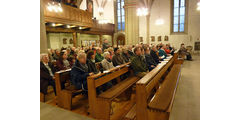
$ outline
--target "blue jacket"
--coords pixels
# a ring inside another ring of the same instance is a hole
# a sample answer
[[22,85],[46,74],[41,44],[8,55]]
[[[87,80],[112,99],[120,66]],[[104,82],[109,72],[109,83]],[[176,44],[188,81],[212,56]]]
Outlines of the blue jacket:
[[76,61],[72,68],[71,73],[71,83],[78,89],[88,90],[87,89],[87,78],[89,75],[89,73],[84,71],[83,68],[80,67],[80,64],[78,60],[76,60]]

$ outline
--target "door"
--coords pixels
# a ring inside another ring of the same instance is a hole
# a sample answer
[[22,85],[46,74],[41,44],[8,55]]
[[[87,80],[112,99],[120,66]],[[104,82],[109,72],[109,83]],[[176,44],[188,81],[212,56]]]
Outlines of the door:
[[117,37],[117,46],[120,45],[125,45],[125,36],[123,35],[121,35]]

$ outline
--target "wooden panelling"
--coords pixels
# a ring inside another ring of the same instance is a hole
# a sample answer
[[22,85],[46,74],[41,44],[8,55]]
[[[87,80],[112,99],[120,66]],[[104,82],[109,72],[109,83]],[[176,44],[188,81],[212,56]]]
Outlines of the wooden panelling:
[[50,1],[48,0],[44,0],[43,7],[44,5],[44,10],[45,22],[51,22],[65,24],[77,25],[80,26],[91,27],[93,26],[93,22],[91,13],[88,12],[80,9],[69,6],[62,4],[61,4],[63,11],[61,12],[55,13],[57,12],[50,12],[47,8],[47,3]]

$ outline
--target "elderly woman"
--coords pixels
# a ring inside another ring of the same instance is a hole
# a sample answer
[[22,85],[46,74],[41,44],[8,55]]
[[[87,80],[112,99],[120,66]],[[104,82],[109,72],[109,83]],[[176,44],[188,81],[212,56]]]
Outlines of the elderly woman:
[[84,52],[80,52],[77,57],[77,59],[71,70],[71,83],[77,88],[75,89],[80,89],[87,90],[87,77],[93,74],[92,71],[90,74],[89,72],[88,65],[87,67],[86,60],[86,54]]
[[104,52],[104,61],[103,59],[101,63],[104,70],[106,70],[110,69],[114,67],[112,62],[110,58],[110,53],[108,52]]
[[62,52],[61,51],[60,57],[56,64],[57,64],[57,67],[59,71],[61,70],[65,70],[71,68],[72,65],[71,64],[67,59],[68,59],[68,56],[66,51]]
[[49,85],[53,86],[55,94],[56,95],[55,83],[54,78],[55,80],[54,75],[55,71],[54,67],[49,60],[48,54],[41,54],[40,71],[40,92],[44,93],[42,94],[47,94],[48,87]]

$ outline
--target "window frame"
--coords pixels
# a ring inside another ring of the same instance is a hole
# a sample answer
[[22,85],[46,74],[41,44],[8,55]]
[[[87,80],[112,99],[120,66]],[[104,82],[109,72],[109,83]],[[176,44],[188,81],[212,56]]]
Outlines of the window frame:
[[[185,8],[184,23],[184,30],[185,31],[181,32],[178,30],[178,32],[174,32],[173,30],[174,20],[174,12],[173,14],[174,10],[174,0],[169,0],[171,1],[170,4],[171,8],[170,6],[171,10],[170,8],[170,21],[171,19],[170,26],[170,34],[173,35],[178,34],[176,35],[182,34],[184,34],[182,35],[188,34],[188,7],[189,9],[188,5],[189,1],[187,0],[185,0]],[[178,16],[178,19],[179,17],[178,22],[179,24],[178,25],[180,28],[180,14]],[[179,6],[180,8],[180,4],[181,0],[179,0]],[[179,8],[179,13],[180,13],[180,9]]]
[[[125,31],[126,28],[125,27],[126,22],[125,21],[126,21],[125,18],[125,9],[123,8],[121,8],[122,4],[122,1],[124,3],[123,7],[125,5],[125,1],[123,0],[119,0],[121,2],[117,2],[119,1],[117,0],[116,1],[116,11],[117,15],[116,13],[117,25],[116,23],[117,27],[117,31]],[[118,7],[118,3],[120,3],[120,7],[119,9]],[[124,30],[123,27],[123,18],[124,19]],[[120,15],[118,14],[118,10],[120,10]],[[118,24],[120,23],[120,28],[119,30]],[[122,11],[124,11],[124,16],[122,12]],[[118,17],[119,18],[120,16],[120,22],[119,21]]]

